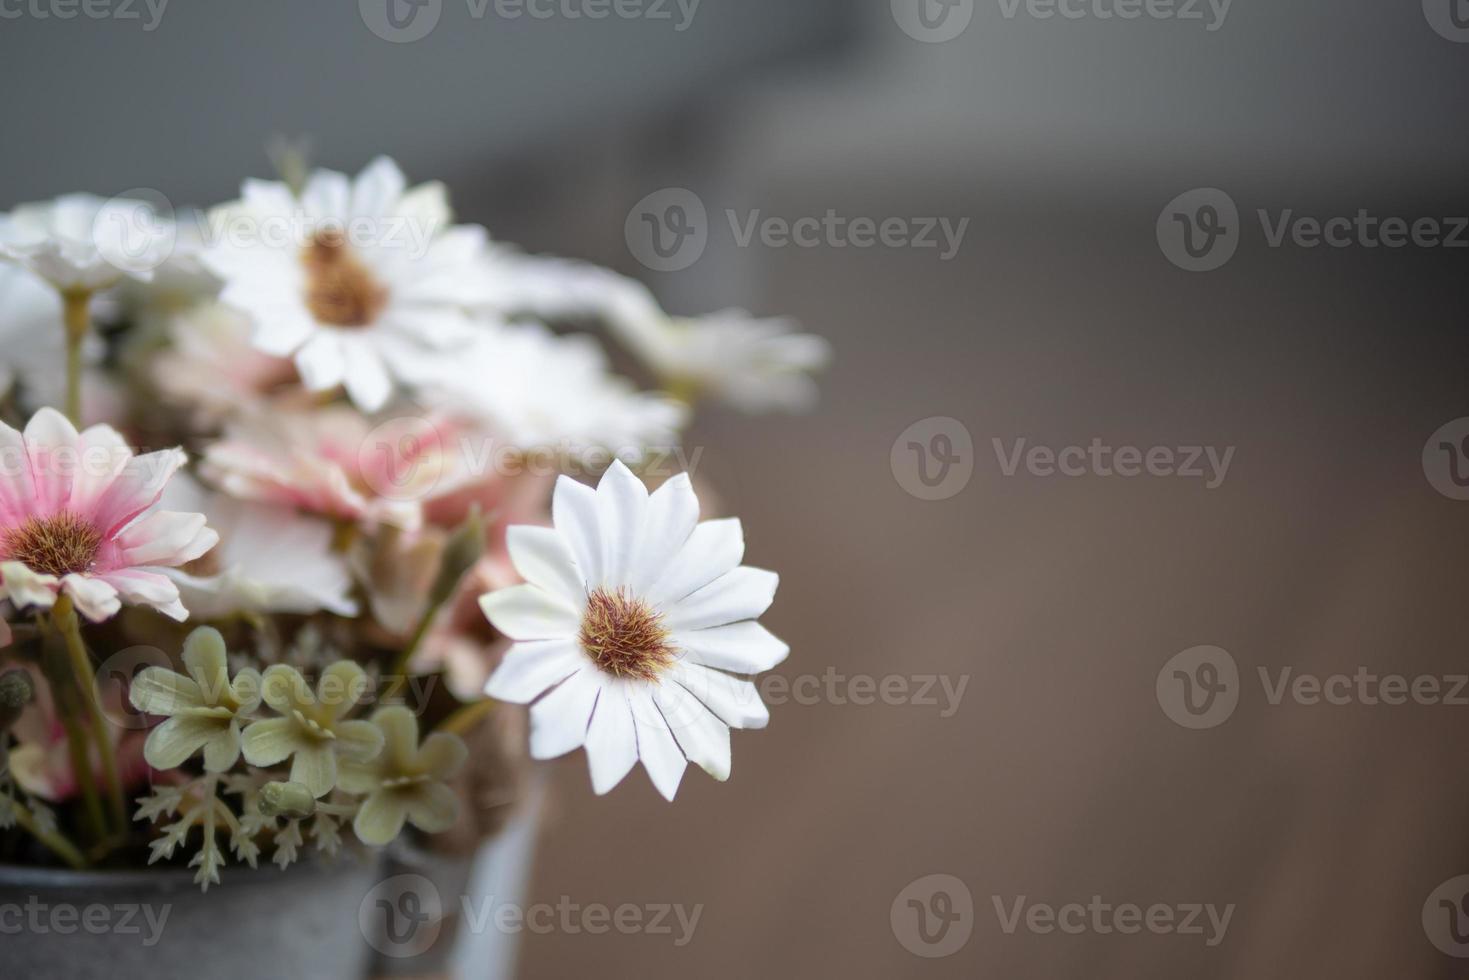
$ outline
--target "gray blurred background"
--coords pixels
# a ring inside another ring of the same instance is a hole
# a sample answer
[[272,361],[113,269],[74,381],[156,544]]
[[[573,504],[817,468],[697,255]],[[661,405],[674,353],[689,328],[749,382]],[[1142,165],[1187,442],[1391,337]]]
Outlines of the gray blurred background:
[[[1272,702],[1259,674],[1451,676],[1469,671],[1464,623],[1469,504],[1436,491],[1423,448],[1438,427],[1469,414],[1464,247],[1271,247],[1256,213],[1444,219],[1469,214],[1468,9],[1462,0],[1256,0],[1143,7],[1137,19],[1101,18],[1118,0],[1062,3],[1076,18],[1011,0],[710,0],[599,20],[565,14],[512,17],[446,0],[417,11],[439,19],[424,38],[396,44],[369,29],[382,3],[171,0],[160,17],[45,19],[0,0],[4,205],[74,190],[158,189],[179,205],[229,198],[243,175],[270,176],[262,147],[273,134],[311,134],[319,163],[351,171],[388,152],[416,179],[445,179],[462,216],[528,248],[596,260],[645,279],[674,311],[698,314],[730,304],[796,316],[836,348],[818,413],[792,420],[706,414],[690,436],[706,478],[747,525],[750,562],[781,571],[783,587],[767,622],[794,650],[777,675],[824,679],[817,697],[776,703],[768,731],[736,736],[734,778],[722,786],[692,771],[671,807],[640,776],[595,799],[580,754],[557,763],[532,900],[703,905],[691,943],[656,935],[526,935],[522,977],[1454,977],[1461,962],[1435,948],[1438,886],[1469,871],[1469,776],[1462,763],[1469,705]],[[1233,447],[1226,478],[1006,475],[994,447],[1027,444]],[[960,248],[740,245],[728,216],[968,219]],[[1004,928],[1022,902],[1234,906],[1222,942],[1200,935]],[[707,208],[706,249],[687,269],[658,273],[641,266],[624,223],[650,193],[688,188]],[[1212,272],[1185,272],[1159,246],[1170,200],[1194,188],[1220,188],[1238,208],[1233,258]],[[1204,643],[1227,649],[1239,670],[1234,714],[1212,729],[1185,729],[1165,711],[1170,657]],[[923,500],[905,429],[936,416],[971,439],[941,500]],[[854,676],[966,684],[957,704],[859,703]],[[926,941],[917,917],[960,907],[966,894],[973,912]],[[949,875],[947,906],[931,897],[933,874]]]

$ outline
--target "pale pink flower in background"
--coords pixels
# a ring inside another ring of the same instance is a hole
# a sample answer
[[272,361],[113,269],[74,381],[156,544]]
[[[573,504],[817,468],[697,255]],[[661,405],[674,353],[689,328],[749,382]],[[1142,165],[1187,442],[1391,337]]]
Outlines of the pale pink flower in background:
[[495,628],[515,641],[486,686],[488,696],[515,703],[530,703],[530,753],[537,759],[553,758],[585,745],[595,793],[607,793],[641,760],[659,793],[672,800],[689,760],[723,781],[730,773],[730,728],[762,728],[770,717],[753,683],[743,677],[771,669],[785,659],[789,648],[755,621],[770,606],[779,580],[775,573],[741,565],[745,543],[738,519],[699,521],[699,502],[686,475],[671,478],[652,494],[622,463],[614,461],[596,490],[563,476],[553,494],[553,528],[518,526],[509,529],[508,554],[526,583],[488,593],[481,605]]
[[358,614],[357,603],[351,598],[352,580],[345,558],[333,548],[334,530],[330,523],[286,508],[235,499],[221,493],[209,493],[187,474],[180,473],[168,484],[162,503],[172,509],[203,512],[220,537],[219,543],[200,559],[184,568],[166,570],[194,619],[220,619],[239,613],[269,614],[274,613],[309,614],[324,610],[346,618]]
[[[38,669],[29,665],[21,666],[31,674],[35,695],[11,729],[17,744],[9,752],[10,769],[20,787],[33,796],[54,803],[63,802],[79,794],[79,785],[71,762],[65,729],[56,708],[49,684]],[[129,791],[147,782],[150,770],[143,756],[145,733],[109,723],[105,731],[113,746],[123,791]],[[107,718],[125,717],[120,684],[110,683],[102,685],[100,692]],[[102,780],[102,768],[94,747],[91,759],[98,782]]]
[[410,531],[422,525],[424,504],[463,488],[475,476],[453,425],[408,416],[378,424],[348,406],[336,405],[314,410],[274,410],[252,413],[228,426],[223,439],[206,447],[202,471],[205,478],[236,498],[280,505],[372,528],[384,523]]
[[467,311],[484,294],[479,270],[487,238],[482,227],[453,225],[442,185],[430,184],[408,190],[404,176],[392,160],[380,156],[356,178],[325,170],[314,172],[297,198],[284,183],[246,181],[240,201],[217,212],[213,219],[218,227],[205,254],[205,264],[225,282],[220,299],[250,314],[255,326],[253,344],[268,354],[293,358],[308,389],[322,392],[344,386],[353,403],[370,412],[381,408],[389,399],[404,368],[417,361],[452,356],[444,352],[466,345],[478,330]]
[[115,615],[123,601],[151,606],[179,621],[188,617],[175,585],[160,571],[199,558],[219,540],[202,514],[171,512],[155,507],[167,482],[186,459],[178,448],[136,457],[116,430],[101,424],[79,433],[61,413],[44,408],[32,418],[22,433],[0,422],[0,590],[16,607],[51,607],[59,594],[69,595],[85,617],[97,622]]
[[259,352],[250,342],[251,325],[246,315],[217,303],[205,303],[175,316],[169,326],[170,348],[147,357],[151,377],[163,396],[170,402],[193,409],[196,422],[207,425],[230,415],[259,408],[266,394],[297,377],[291,361]]

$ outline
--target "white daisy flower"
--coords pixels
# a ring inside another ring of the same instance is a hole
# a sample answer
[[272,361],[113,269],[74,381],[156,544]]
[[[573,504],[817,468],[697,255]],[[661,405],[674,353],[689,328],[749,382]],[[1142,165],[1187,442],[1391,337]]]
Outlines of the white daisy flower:
[[486,594],[480,604],[495,628],[516,641],[485,687],[488,695],[512,703],[531,703],[530,753],[538,760],[556,757],[585,745],[595,792],[607,793],[641,760],[661,795],[673,799],[688,760],[723,781],[730,773],[729,728],[761,728],[769,715],[753,683],[740,677],[771,669],[785,658],[789,648],[755,621],[773,601],[777,574],[741,565],[745,543],[738,519],[698,522],[699,503],[686,476],[672,478],[651,495],[625,465],[614,462],[596,490],[561,476],[553,497],[554,528],[511,526],[507,540],[511,560],[526,583]]
[[603,348],[588,335],[559,336],[537,323],[500,327],[482,326],[483,337],[461,357],[437,371],[437,377],[423,377],[426,393],[443,401],[443,407],[477,418],[512,446],[527,452],[551,451],[579,458],[594,450],[606,450],[619,457],[636,460],[649,447],[669,448],[679,444],[679,431],[687,421],[687,407],[659,394],[640,391],[629,381],[611,372]]
[[177,474],[166,489],[160,505],[170,510],[203,513],[220,537],[217,546],[186,568],[169,568],[162,572],[177,585],[182,600],[194,619],[218,620],[240,613],[308,614],[325,610],[341,616],[356,616],[358,607],[351,597],[352,579],[344,559],[332,549],[333,528],[329,523],[299,514],[291,509],[247,502],[207,491],[187,474]]
[[172,251],[177,232],[172,222],[161,218],[147,202],[117,198],[107,199],[88,194],[69,194],[48,202],[20,205],[8,214],[0,214],[0,257],[26,267],[60,291],[96,291],[113,285],[125,277],[147,282]]
[[316,171],[297,198],[282,182],[246,181],[241,201],[215,212],[204,263],[225,282],[220,299],[250,314],[255,324],[254,343],[263,352],[293,359],[307,387],[316,392],[344,386],[354,403],[369,412],[383,407],[394,389],[394,369],[437,356],[469,342],[478,330],[465,310],[483,296],[479,273],[486,237],[482,227],[452,226],[442,185],[432,183],[407,191],[404,175],[390,159],[378,158],[354,180],[338,172]]

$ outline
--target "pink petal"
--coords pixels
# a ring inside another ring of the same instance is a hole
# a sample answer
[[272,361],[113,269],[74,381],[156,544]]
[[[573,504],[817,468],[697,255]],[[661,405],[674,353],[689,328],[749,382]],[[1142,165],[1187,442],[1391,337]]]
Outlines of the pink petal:
[[62,510],[69,499],[73,475],[79,462],[78,447],[79,436],[75,428],[65,416],[51,408],[43,408],[34,415],[25,428],[24,437],[30,466],[34,504],[33,513],[39,516],[51,516]]
[[105,563],[110,569],[148,565],[179,566],[202,556],[218,542],[218,534],[207,527],[204,515],[159,510],[148,514],[122,532],[116,539],[117,550],[111,560]]
[[112,536],[121,527],[158,501],[168,480],[186,461],[186,455],[178,448],[135,457],[129,461],[111,484],[96,501],[95,509],[91,515],[94,523],[106,536]]
[[133,457],[133,451],[117,431],[106,425],[95,425],[81,433],[78,443],[80,455],[78,467],[74,473],[68,507],[74,513],[85,516],[93,514],[102,498]]
[[33,513],[34,497],[31,485],[29,459],[22,433],[0,421],[0,525],[13,526],[21,523]]

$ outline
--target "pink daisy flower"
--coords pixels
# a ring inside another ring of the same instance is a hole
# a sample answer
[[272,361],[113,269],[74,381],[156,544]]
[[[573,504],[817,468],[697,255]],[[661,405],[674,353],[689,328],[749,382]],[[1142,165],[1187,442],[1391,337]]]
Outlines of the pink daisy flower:
[[422,526],[426,503],[458,492],[476,478],[470,462],[458,447],[459,430],[446,421],[407,416],[378,423],[347,406],[334,405],[310,411],[257,412],[243,417],[227,428],[224,438],[206,447],[202,475],[234,498],[294,508],[372,529],[383,523],[411,532]]
[[18,608],[52,606],[61,593],[70,596],[79,612],[94,622],[116,615],[123,601],[151,606],[179,621],[188,618],[176,585],[158,569],[182,565],[207,553],[219,539],[201,514],[171,512],[155,508],[166,483],[187,459],[179,448],[136,456],[115,429],[99,424],[79,433],[61,413],[47,407],[35,414],[22,433],[0,422],[0,594]]

